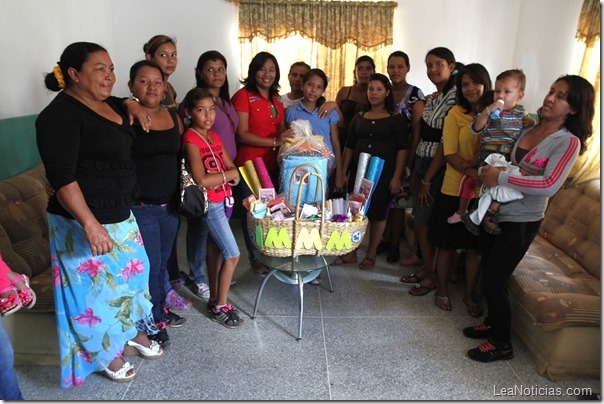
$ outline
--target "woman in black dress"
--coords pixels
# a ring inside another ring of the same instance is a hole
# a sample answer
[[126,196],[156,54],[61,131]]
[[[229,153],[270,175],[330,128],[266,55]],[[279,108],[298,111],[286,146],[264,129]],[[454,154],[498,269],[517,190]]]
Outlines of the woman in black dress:
[[[343,181],[348,183],[349,192],[352,192],[360,153],[364,152],[384,159],[384,165],[381,175],[374,187],[369,208],[365,213],[370,222],[369,227],[369,235],[370,239],[367,254],[359,266],[362,269],[372,269],[375,264],[377,249],[385,228],[388,211],[388,207],[393,195],[399,192],[402,177],[408,156],[409,142],[408,118],[394,112],[394,101],[391,84],[388,78],[381,74],[375,73],[370,76],[367,92],[368,104],[364,111],[355,115],[351,122],[344,150],[342,176],[349,175]],[[334,262],[335,266],[345,263],[356,262],[356,249],[344,256],[337,258]]]

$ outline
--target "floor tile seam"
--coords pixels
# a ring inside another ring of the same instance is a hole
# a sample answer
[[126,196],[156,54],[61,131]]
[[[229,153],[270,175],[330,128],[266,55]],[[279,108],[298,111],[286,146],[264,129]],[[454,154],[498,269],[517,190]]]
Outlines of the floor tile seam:
[[[506,366],[510,367],[509,368],[517,379],[518,379],[519,383],[519,385],[527,385],[522,378],[514,368],[512,363],[511,362],[513,361],[506,361]],[[531,396],[531,399],[534,400],[537,398]]]
[[462,319],[466,317],[462,315],[449,316],[441,315],[399,315],[391,314],[377,315],[373,314],[361,315],[325,315],[324,313],[323,318],[358,318],[362,319],[371,318],[403,318],[424,319],[428,318],[445,319],[449,319],[453,320]]
[[135,377],[133,379],[126,383],[126,388],[120,399],[121,401],[125,401],[128,399],[126,398],[130,388],[134,382],[140,371],[145,361],[146,360],[142,359],[137,366],[135,364],[136,373]]
[[332,393],[330,375],[330,369],[327,350],[327,339],[325,329],[325,324],[324,322],[321,290],[320,287],[318,290],[319,306],[321,330],[322,334],[325,365],[327,380],[326,379],[327,384],[329,400],[332,400]]

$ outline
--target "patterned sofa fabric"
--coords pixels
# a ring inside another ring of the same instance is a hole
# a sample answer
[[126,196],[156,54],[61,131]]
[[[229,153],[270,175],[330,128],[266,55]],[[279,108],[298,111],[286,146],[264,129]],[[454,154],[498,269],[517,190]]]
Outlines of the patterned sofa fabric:
[[600,179],[585,182],[577,186],[562,190],[551,200],[545,217],[540,230],[540,235],[577,263],[581,268],[599,280],[601,267],[601,228]]
[[38,297],[37,303],[29,312],[54,312],[53,292],[52,287],[53,283],[50,262],[46,208],[48,199],[47,191],[48,183],[45,177],[44,166],[40,164],[35,167],[16,176],[0,181],[0,254],[13,271],[27,275],[31,279],[31,283]]
[[600,277],[601,258],[600,197],[600,180],[592,180],[571,188],[562,189],[551,199],[539,233],[509,280],[508,291],[513,312],[512,316],[513,328],[532,354],[538,373],[553,380],[580,377],[600,377],[601,316]]
[[533,243],[524,259],[514,273],[514,279],[508,286],[509,298],[517,300],[519,305],[523,307],[531,317],[534,324],[548,330],[553,330],[572,325],[589,326],[600,326],[600,280],[587,273],[578,263],[540,236],[538,236]]

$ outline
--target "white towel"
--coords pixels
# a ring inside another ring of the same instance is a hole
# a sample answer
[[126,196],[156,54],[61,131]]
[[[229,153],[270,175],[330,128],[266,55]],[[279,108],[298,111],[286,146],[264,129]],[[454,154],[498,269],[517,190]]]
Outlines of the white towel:
[[[480,191],[480,196],[477,209],[469,215],[470,219],[477,225],[480,224],[493,200],[503,203],[509,202],[523,198],[522,193],[510,187],[499,185],[488,188],[483,184]],[[485,159],[486,164],[496,167],[505,167],[505,171],[506,171],[513,175],[520,175],[520,171],[519,168],[506,161],[504,156],[494,152]]]

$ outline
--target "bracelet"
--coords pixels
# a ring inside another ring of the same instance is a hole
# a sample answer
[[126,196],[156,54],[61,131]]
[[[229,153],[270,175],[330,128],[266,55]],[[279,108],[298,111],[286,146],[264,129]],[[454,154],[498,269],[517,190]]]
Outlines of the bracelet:
[[138,103],[140,103],[140,100],[131,93],[130,94],[126,102],[126,104],[130,103],[130,102],[134,101]]
[[223,179],[223,185],[227,183],[227,181],[225,173],[221,171],[221,172]]
[[432,183],[428,182],[425,182],[423,178],[422,177],[421,183],[424,185],[428,185],[428,186]]
[[277,141],[277,138],[273,138],[273,143],[272,150],[275,151],[276,149],[277,143],[276,145]]

